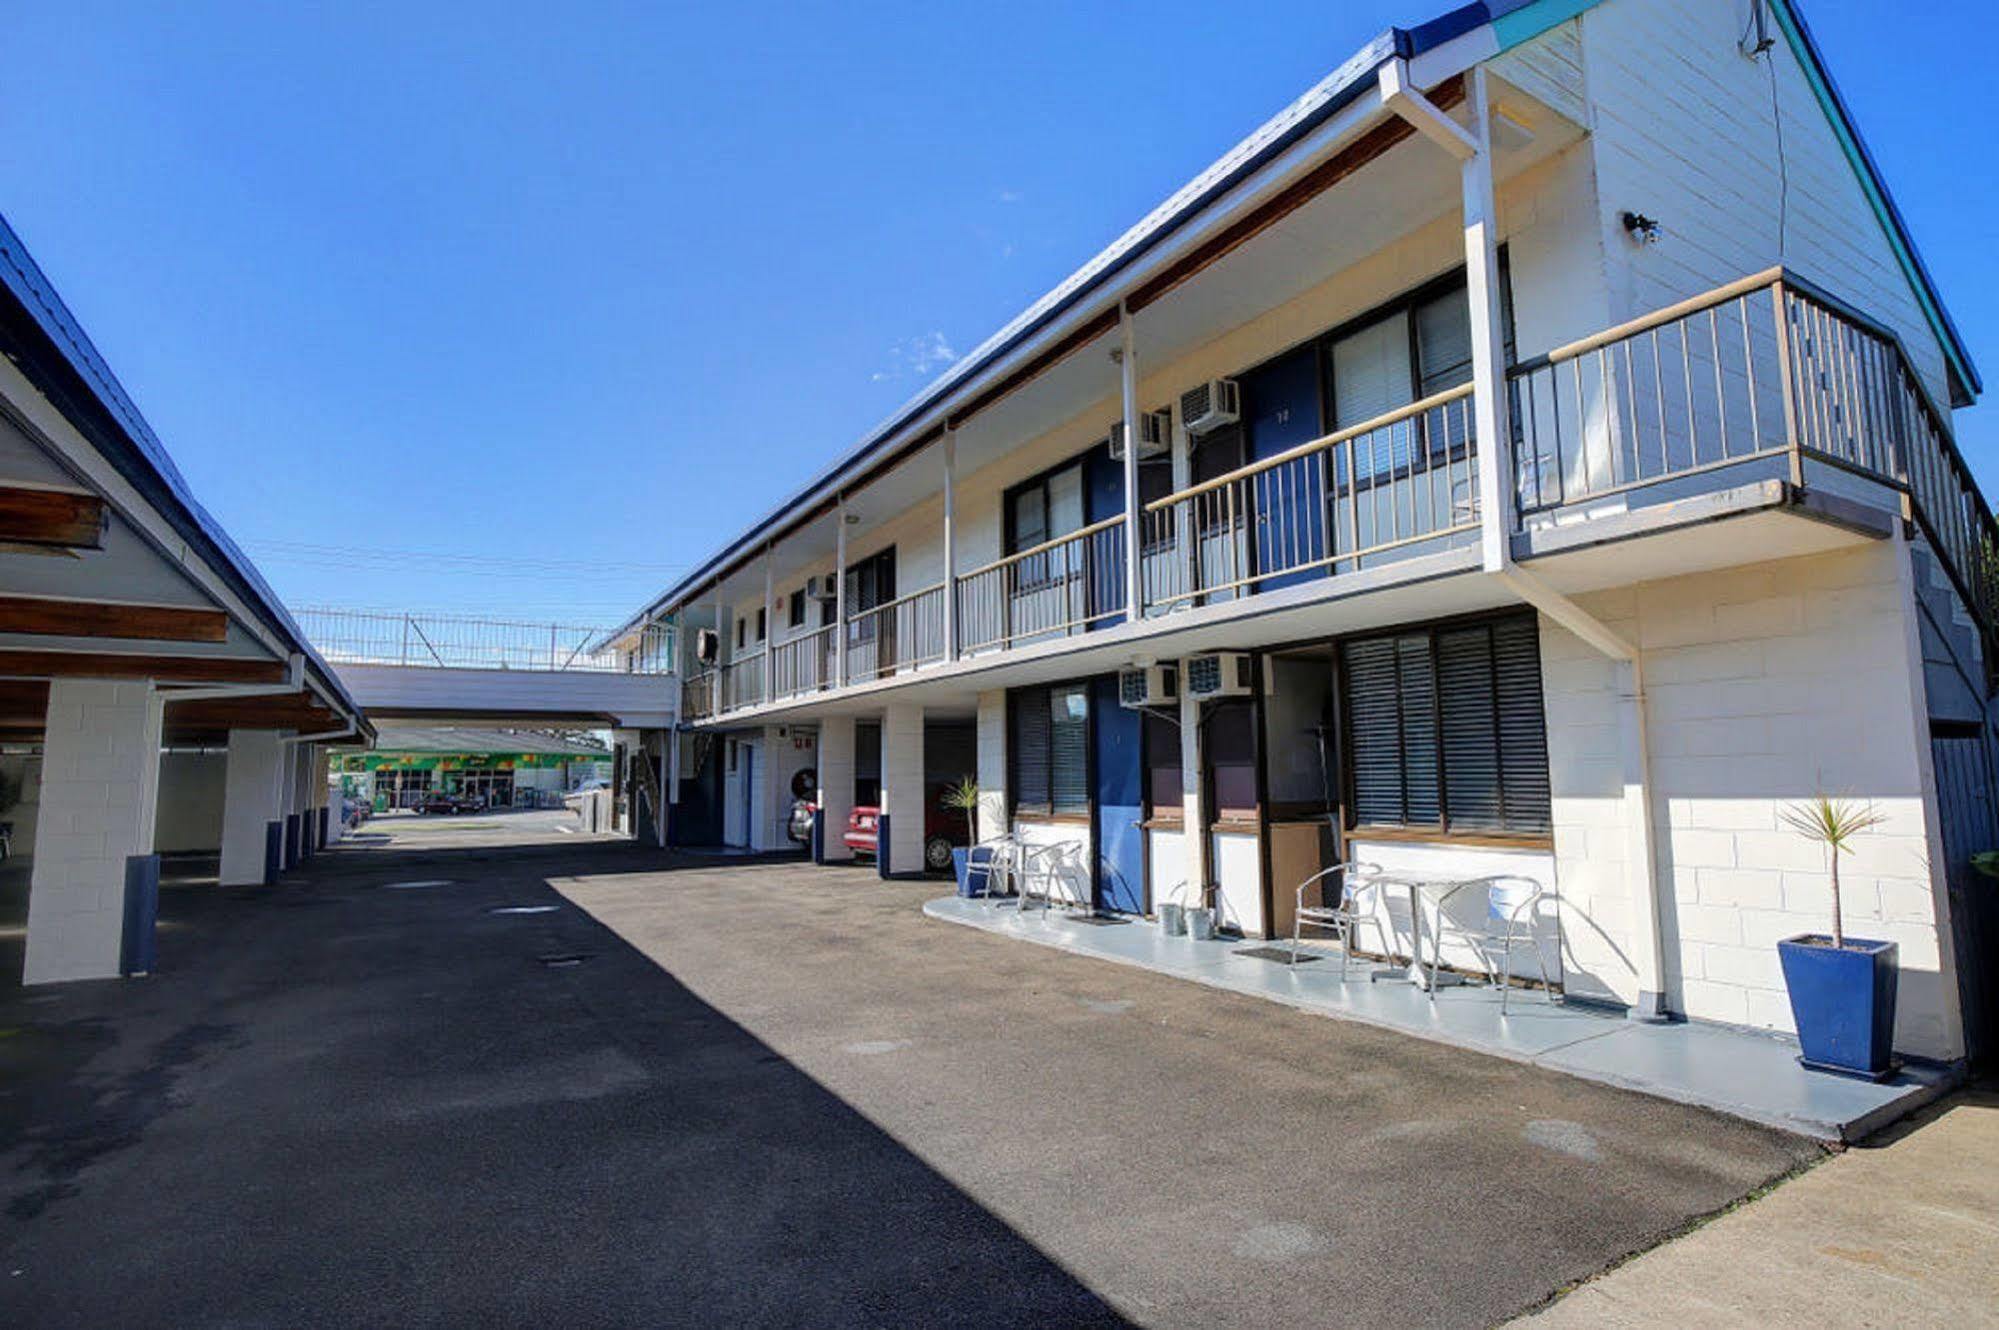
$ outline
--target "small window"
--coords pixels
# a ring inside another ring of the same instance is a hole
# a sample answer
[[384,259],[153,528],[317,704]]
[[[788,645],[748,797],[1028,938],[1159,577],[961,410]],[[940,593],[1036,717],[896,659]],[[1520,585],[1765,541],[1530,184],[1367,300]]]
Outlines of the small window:
[[735,624],[735,646],[739,650],[745,647],[747,638],[747,623],[745,619],[739,617]]
[[788,603],[787,626],[792,629],[803,627],[806,621],[806,597],[805,592],[802,588],[791,592]]
[[757,611],[756,622],[756,640],[760,642],[766,640],[768,627],[766,609],[761,608]]

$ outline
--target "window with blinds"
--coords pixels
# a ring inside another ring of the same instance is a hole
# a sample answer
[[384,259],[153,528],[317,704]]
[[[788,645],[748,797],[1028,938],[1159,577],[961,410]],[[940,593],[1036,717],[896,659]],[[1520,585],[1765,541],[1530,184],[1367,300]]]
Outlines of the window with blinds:
[[1552,827],[1536,620],[1529,615],[1346,641],[1342,647],[1347,762],[1352,824],[1493,834],[1546,836]]
[[1015,690],[1009,696],[1009,762],[1015,809],[1021,813],[1085,815],[1090,811],[1089,774],[1089,719],[1087,686],[1079,684]]

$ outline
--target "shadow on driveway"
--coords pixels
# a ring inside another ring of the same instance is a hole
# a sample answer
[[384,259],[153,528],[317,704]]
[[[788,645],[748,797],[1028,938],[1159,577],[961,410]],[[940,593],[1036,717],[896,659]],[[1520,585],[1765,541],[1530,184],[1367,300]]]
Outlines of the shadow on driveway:
[[623,845],[325,855],[272,891],[171,885],[164,894],[160,973],[146,980],[0,990],[0,1325],[195,1324],[1122,1324],[1111,1308],[1008,1225],[854,1110],[548,887],[549,873],[657,871],[662,864]]

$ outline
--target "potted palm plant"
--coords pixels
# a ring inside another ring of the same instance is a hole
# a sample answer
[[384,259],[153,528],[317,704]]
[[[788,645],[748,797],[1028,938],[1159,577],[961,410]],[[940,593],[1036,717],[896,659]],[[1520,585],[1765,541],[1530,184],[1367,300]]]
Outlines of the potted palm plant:
[[1804,934],[1778,942],[1779,955],[1802,1051],[1801,1062],[1808,1067],[1881,1080],[1894,1072],[1892,1045],[1898,976],[1898,944],[1848,936],[1844,930],[1840,884],[1840,862],[1855,837],[1886,820],[1870,804],[1821,794],[1780,811],[1784,823],[1824,848],[1830,870],[1831,934]]
[[976,815],[981,791],[974,777],[967,775],[945,789],[940,802],[944,809],[964,812],[968,828],[967,846],[952,849],[952,856],[958,893],[962,898],[984,894],[984,874],[976,891],[971,879],[970,847],[977,845]]

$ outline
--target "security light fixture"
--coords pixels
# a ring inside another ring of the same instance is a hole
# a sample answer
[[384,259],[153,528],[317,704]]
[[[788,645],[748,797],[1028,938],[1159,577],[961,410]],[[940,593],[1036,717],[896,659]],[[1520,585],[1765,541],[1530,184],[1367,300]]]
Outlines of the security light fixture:
[[1643,214],[1631,211],[1624,211],[1621,216],[1621,223],[1634,241],[1641,244],[1656,244],[1660,237],[1660,225],[1658,221]]

